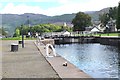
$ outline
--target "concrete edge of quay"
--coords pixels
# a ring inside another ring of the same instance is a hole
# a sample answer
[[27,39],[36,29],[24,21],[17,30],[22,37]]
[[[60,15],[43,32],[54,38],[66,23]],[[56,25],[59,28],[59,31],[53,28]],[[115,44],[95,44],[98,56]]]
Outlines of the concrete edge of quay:
[[40,49],[37,45],[35,41],[34,43],[40,53],[49,64],[52,68],[57,74],[60,78],[60,76],[59,75],[53,67],[45,57],[42,53]]
[[[93,80],[95,79],[91,77],[91,76],[79,69],[74,65],[62,57],[60,55],[52,58],[47,58],[45,52],[44,48],[39,46],[35,43],[37,42],[34,42],[35,46],[36,46],[40,53],[41,54],[43,55],[46,60],[50,65],[53,69],[54,71],[55,69],[55,71],[58,75],[59,77],[63,79],[66,78],[78,78],[89,79]],[[63,63],[63,62],[67,61],[68,66],[66,67],[62,65]],[[44,49],[42,51],[41,47],[42,48]],[[59,62],[56,62],[57,61]]]

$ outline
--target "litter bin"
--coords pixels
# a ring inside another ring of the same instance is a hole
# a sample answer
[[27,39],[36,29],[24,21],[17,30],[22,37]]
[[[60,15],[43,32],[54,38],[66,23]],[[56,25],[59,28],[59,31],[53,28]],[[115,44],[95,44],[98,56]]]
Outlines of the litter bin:
[[11,46],[11,51],[13,52],[18,51],[18,44],[12,43]]

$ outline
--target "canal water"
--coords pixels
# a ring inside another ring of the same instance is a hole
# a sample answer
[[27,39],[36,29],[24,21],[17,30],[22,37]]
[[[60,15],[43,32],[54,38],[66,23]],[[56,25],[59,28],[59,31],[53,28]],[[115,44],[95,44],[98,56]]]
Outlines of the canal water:
[[70,62],[80,69],[94,78],[116,78],[120,77],[118,75],[118,54],[120,54],[120,52],[118,48],[113,46],[104,45],[98,44],[68,44],[64,45],[55,45],[56,52]]

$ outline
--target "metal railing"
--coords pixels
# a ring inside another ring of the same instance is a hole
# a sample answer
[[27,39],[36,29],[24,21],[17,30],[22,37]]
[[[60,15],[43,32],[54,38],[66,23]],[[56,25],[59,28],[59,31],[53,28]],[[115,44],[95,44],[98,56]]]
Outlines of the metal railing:
[[[69,32],[70,34],[66,36],[92,36],[97,34],[97,32],[84,31],[78,31],[76,32]],[[60,36],[64,36],[64,32],[52,32],[48,33],[43,33],[43,35],[41,36],[47,37]]]

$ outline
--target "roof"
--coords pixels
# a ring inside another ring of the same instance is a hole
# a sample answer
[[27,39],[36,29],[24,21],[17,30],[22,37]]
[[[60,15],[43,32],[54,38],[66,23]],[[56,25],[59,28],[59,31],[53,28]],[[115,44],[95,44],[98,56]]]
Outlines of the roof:
[[95,32],[99,32],[100,30],[96,27],[95,27],[90,31]]
[[62,34],[65,35],[70,35],[70,32],[66,31]]

